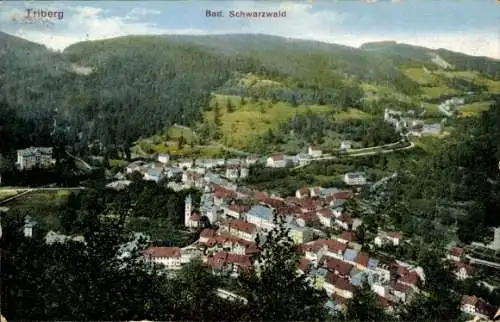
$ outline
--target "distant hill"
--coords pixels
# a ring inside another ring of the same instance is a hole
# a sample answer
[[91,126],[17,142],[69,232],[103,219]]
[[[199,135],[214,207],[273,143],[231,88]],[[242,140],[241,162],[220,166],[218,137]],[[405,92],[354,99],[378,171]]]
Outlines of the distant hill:
[[[498,79],[499,62],[488,58],[469,56],[444,50],[434,50],[391,42],[365,44],[359,49],[340,45],[262,35],[176,36],[130,36],[105,40],[80,42],[69,47],[62,53],[55,53],[40,45],[0,32],[0,97],[23,118],[32,119],[57,112],[58,124],[65,124],[85,141],[98,139],[107,144],[129,144],[140,136],[149,136],[176,123],[191,125],[201,120],[203,108],[209,105],[213,93],[252,97],[284,102],[290,106],[301,104],[357,107],[367,91],[374,100],[381,91],[385,97],[418,101],[426,95],[437,97],[448,90],[453,89],[452,93],[463,90],[478,79],[491,89],[495,87],[484,78]],[[459,77],[454,74],[447,74],[433,63],[430,52],[454,66],[452,73],[474,71],[466,81],[448,83],[449,79]],[[421,68],[432,65],[435,73],[427,83],[421,81]],[[255,79],[251,82],[245,81],[250,73]]]

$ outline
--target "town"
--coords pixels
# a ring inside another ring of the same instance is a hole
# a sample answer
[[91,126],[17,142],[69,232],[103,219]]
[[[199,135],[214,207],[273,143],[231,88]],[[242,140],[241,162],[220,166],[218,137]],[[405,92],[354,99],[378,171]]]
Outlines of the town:
[[[193,244],[183,247],[151,246],[144,251],[144,259],[162,266],[167,272],[174,273],[195,258],[199,258],[218,275],[233,277],[256,267],[252,259],[266,240],[267,233],[281,223],[286,227],[302,256],[298,264],[298,273],[306,275],[312,287],[325,291],[329,298],[328,307],[332,312],[345,310],[346,301],[353,297],[354,290],[366,283],[377,296],[377,302],[389,312],[402,303],[409,303],[425,282],[425,271],[420,267],[388,256],[384,250],[386,246],[404,247],[411,242],[399,231],[379,231],[372,240],[360,242],[362,219],[350,212],[349,204],[356,200],[362,189],[376,186],[362,172],[346,173],[342,176],[345,187],[301,187],[294,195],[280,196],[250,189],[243,184],[251,173],[252,167],[261,166],[272,168],[291,167],[305,165],[322,156],[322,151],[310,145],[307,154],[301,154],[301,158],[275,154],[262,158],[255,156],[227,159],[174,159],[166,154],[157,154],[155,160],[134,161],[125,166],[106,187],[120,191],[132,183],[131,176],[156,183],[168,180],[167,186],[175,191],[194,189],[201,193],[200,202],[195,202],[190,194],[184,199],[184,225],[187,230],[200,232],[199,239]],[[500,250],[500,228],[496,228],[492,245],[471,244],[471,250],[454,247],[450,248],[445,259],[453,265],[455,277],[460,281],[474,276],[475,265],[485,265],[500,270],[500,261],[477,256],[482,250],[494,252]],[[492,320],[500,314],[500,309],[471,294],[465,294],[462,299],[462,311],[479,319]],[[18,151],[18,166],[25,169],[35,166],[50,166],[53,162],[51,148],[40,147]],[[68,237],[52,231],[45,238],[48,243],[63,242],[71,238],[78,241],[85,241],[79,236]],[[36,222],[28,215],[24,230],[26,236],[31,236]],[[238,300],[238,295],[221,288],[219,296]],[[138,236],[148,236],[146,232],[137,232]],[[131,245],[124,245],[123,251],[127,252]],[[344,149],[349,150],[348,143],[343,142]]]

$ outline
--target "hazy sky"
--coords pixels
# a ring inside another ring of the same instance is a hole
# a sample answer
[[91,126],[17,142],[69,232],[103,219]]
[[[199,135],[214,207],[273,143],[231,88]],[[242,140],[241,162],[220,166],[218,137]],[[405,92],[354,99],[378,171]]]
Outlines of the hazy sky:
[[[0,3],[0,30],[33,41],[42,43],[51,48],[62,49],[73,43],[87,39],[92,40],[134,34],[210,34],[233,33],[260,33],[356,46],[369,41],[391,40],[434,48],[445,48],[470,54],[500,58],[500,4],[495,0],[420,0],[352,1],[318,0],[305,2],[297,1],[149,1],[118,1],[24,2],[7,0]],[[29,24],[22,19],[13,20],[12,16],[25,17],[27,8],[64,11],[63,20],[51,19],[51,24],[38,21]],[[228,18],[228,10],[267,10],[286,10],[286,18]],[[206,9],[223,10],[225,18],[206,18],[205,13]]]

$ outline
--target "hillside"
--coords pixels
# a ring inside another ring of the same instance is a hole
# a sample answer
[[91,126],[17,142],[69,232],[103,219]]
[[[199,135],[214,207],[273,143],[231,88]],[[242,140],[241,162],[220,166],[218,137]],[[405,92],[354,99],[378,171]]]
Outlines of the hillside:
[[[221,125],[215,132],[214,140],[245,149],[245,144],[272,130],[279,130],[293,116],[307,110],[317,113],[333,113],[340,117],[345,109],[352,109],[347,115],[367,114],[366,123],[379,116],[386,104],[397,106],[402,101],[407,109],[424,101],[434,105],[442,96],[458,94],[473,90],[482,93],[499,92],[500,88],[496,72],[499,68],[499,62],[488,58],[474,57],[442,50],[431,51],[453,66],[453,69],[436,67],[425,48],[391,43],[366,44],[359,49],[338,45],[261,35],[180,36],[129,36],[106,40],[76,43],[61,53],[54,53],[42,46],[0,32],[0,45],[2,56],[0,63],[1,79],[0,92],[6,103],[22,119],[56,118],[74,138],[78,133],[83,146],[98,138],[105,146],[126,147],[139,138],[164,133],[174,123],[190,126],[210,128],[213,124],[213,106],[215,101],[235,100],[234,107],[230,112],[223,106],[221,110]],[[241,133],[233,142],[227,139],[235,133]],[[238,99],[246,102],[245,108],[239,108]],[[38,122],[50,127],[50,121]]]

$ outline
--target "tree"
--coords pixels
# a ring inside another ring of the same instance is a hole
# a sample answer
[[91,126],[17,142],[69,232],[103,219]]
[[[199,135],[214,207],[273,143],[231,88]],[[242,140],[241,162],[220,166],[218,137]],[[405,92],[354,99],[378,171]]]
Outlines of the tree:
[[180,150],[182,150],[186,142],[186,140],[183,135],[181,135],[178,140],[177,148]]
[[217,127],[221,125],[222,124],[221,117],[221,112],[220,107],[217,101],[216,101],[214,105],[214,122]]
[[289,235],[289,230],[285,226],[283,219],[275,218],[275,227],[268,234],[261,248],[261,252],[255,259],[256,270],[242,277],[246,297],[248,301],[250,320],[279,321],[324,321],[328,314],[325,305],[327,299],[323,292],[314,289],[304,275],[297,274],[297,265],[300,257],[295,244]]
[[226,105],[226,109],[228,113],[230,113],[234,112],[235,108],[232,103],[230,99],[227,99]]
[[389,317],[385,312],[383,308],[377,303],[377,295],[372,291],[371,291],[370,287],[366,281],[364,281],[361,287],[356,288],[353,294],[353,298],[349,299],[347,303],[347,307],[345,315],[348,321],[387,321]]

